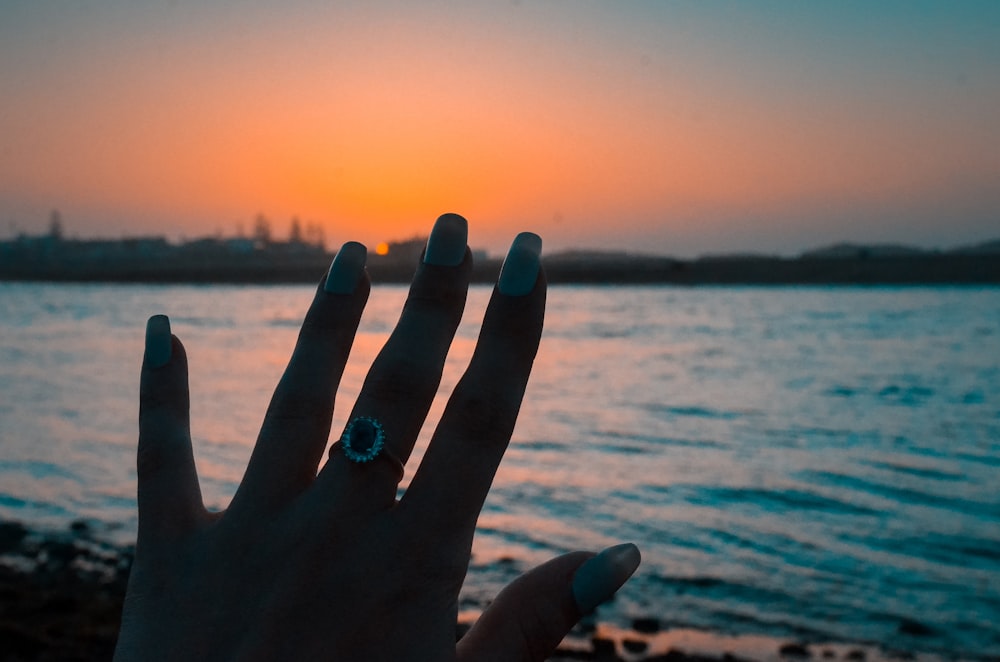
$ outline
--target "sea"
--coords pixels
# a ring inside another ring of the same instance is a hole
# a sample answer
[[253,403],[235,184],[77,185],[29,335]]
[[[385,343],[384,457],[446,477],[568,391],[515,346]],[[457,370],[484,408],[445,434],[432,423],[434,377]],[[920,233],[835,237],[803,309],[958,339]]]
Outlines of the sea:
[[[638,618],[654,618],[661,627],[812,642],[861,643],[892,654],[981,659],[1000,657],[1000,287],[642,287],[552,286],[549,291],[545,332],[517,427],[480,518],[462,606],[482,605],[515,576],[554,555],[633,540],[644,554],[640,570],[599,617],[627,628]],[[137,425],[137,391],[145,321],[150,314],[167,313],[189,352],[195,453],[206,503],[224,509],[241,478],[273,386],[281,374],[314,289],[310,286],[208,286],[0,283],[0,518],[56,530],[83,519],[111,541],[132,541],[136,530],[134,455]],[[407,292],[404,286],[374,287],[341,387],[333,430],[340,431],[369,365],[394,325]],[[471,357],[490,289],[473,286],[439,393],[407,473],[411,476],[446,399]]]

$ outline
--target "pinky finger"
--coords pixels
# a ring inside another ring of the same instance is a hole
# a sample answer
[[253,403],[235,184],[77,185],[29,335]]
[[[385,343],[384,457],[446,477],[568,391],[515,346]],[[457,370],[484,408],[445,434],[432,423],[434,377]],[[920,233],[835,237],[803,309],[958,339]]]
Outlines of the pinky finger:
[[194,462],[190,432],[188,374],[186,354],[180,341],[171,335],[169,319],[163,315],[155,315],[147,321],[145,353],[140,383],[139,437],[137,459],[139,534],[141,539],[151,537],[175,537],[189,531],[203,518],[205,513]]

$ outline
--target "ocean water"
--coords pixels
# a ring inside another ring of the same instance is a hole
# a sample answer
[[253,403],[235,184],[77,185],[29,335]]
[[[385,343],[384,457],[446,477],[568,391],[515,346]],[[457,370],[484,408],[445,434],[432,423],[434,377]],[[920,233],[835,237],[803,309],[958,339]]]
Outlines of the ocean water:
[[[813,641],[866,642],[887,650],[973,657],[1000,656],[1000,288],[790,288],[552,287],[549,293],[546,331],[515,435],[480,519],[463,606],[481,605],[518,573],[557,554],[633,540],[644,550],[641,570],[600,616],[627,626],[633,617],[655,616],[666,626]],[[167,312],[190,354],[195,449],[206,502],[224,508],[240,479],[272,388],[280,375],[312,293],[312,287],[127,286],[0,283],[0,516],[50,528],[87,518],[113,539],[130,540],[135,534],[134,469],[138,375],[146,317]],[[368,366],[397,319],[405,287],[375,287],[343,383],[333,429],[340,430]],[[434,406],[412,462],[418,462],[431,428],[472,352],[489,289],[474,288]]]

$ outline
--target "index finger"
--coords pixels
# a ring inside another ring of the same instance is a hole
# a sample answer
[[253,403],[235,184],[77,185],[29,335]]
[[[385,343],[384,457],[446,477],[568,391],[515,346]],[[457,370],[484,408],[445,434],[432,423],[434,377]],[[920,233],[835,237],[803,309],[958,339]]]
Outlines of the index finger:
[[329,436],[334,400],[370,290],[370,281],[365,270],[367,249],[358,242],[347,242],[339,250],[317,291],[303,324],[290,361],[274,393],[244,477],[230,507],[235,510],[245,506],[269,508],[284,503],[298,495],[312,483]]
[[468,368],[452,394],[419,468],[400,503],[400,508],[416,511],[421,527],[470,537],[497,468],[511,437],[542,332],[546,290],[545,278],[540,266],[541,238],[531,233],[522,233],[515,239],[505,261],[498,284],[489,303],[475,351]]

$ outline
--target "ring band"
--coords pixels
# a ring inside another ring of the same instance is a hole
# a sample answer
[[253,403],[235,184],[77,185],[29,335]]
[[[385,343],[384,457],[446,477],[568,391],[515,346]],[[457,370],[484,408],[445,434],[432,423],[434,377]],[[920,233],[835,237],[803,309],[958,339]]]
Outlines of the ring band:
[[385,435],[384,428],[376,418],[362,416],[354,418],[347,426],[339,441],[334,443],[330,451],[331,455],[339,448],[351,462],[359,464],[366,464],[379,457],[387,458],[397,474],[397,483],[401,481],[404,473],[402,462],[385,446]]

